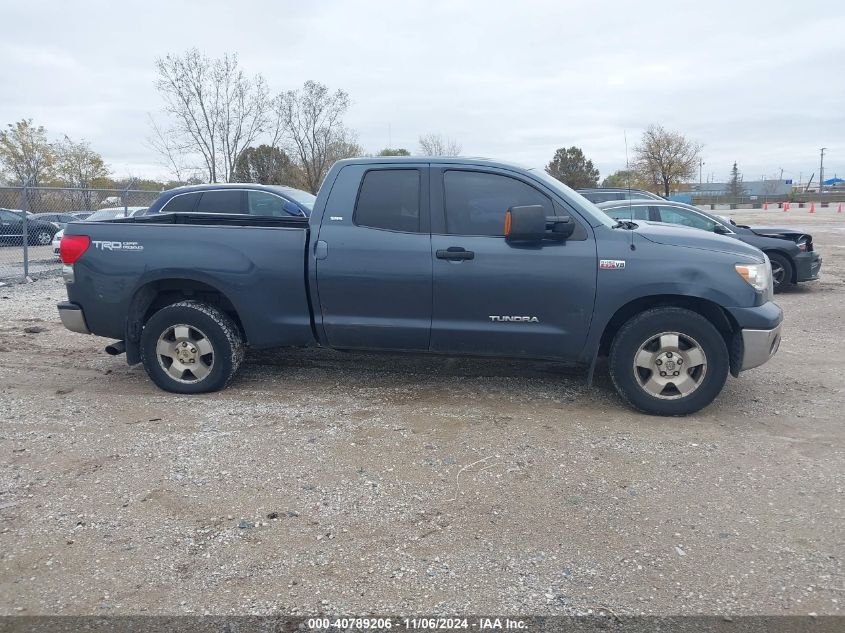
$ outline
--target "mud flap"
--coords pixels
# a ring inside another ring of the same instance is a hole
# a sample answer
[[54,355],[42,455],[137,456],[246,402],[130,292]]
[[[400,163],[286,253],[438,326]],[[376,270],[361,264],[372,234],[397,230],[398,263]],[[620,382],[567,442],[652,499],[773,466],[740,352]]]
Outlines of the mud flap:
[[730,372],[733,377],[738,377],[741,369],[744,353],[744,346],[742,338],[741,331],[736,331],[731,336],[729,348],[729,356]]

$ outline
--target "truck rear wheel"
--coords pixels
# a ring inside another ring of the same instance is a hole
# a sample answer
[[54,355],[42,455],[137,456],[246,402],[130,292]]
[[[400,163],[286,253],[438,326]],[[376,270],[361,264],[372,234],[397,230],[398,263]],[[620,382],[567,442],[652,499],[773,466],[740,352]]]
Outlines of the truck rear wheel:
[[695,312],[678,307],[661,307],[648,310],[633,317],[620,328],[611,346],[609,361],[610,374],[617,391],[632,406],[646,413],[656,415],[686,415],[698,411],[712,402],[724,386],[729,370],[729,356],[723,337],[709,321]]
[[141,357],[146,371],[155,384],[164,390],[179,393],[202,393],[220,390],[229,384],[237,371],[244,356],[244,346],[240,330],[230,317],[216,307],[196,301],[188,300],[169,305],[159,310],[146,322],[141,337]]

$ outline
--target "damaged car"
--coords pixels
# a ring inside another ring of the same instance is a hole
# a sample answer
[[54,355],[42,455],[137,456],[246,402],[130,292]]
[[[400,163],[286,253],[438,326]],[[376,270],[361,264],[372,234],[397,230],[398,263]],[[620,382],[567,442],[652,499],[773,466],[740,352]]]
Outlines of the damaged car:
[[814,248],[812,236],[804,231],[790,228],[748,226],[738,224],[732,219],[708,213],[692,205],[664,200],[639,199],[613,201],[597,204],[605,213],[617,220],[640,220],[686,226],[704,230],[734,238],[756,247],[765,252],[771,261],[774,291],[779,292],[789,285],[819,279],[822,257]]

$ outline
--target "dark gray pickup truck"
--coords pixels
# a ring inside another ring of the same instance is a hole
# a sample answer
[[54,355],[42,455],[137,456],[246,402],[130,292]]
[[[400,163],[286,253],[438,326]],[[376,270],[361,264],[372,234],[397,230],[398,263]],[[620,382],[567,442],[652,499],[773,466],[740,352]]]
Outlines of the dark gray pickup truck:
[[761,251],[736,240],[687,228],[611,219],[594,205],[543,172],[486,160],[426,158],[340,160],[328,173],[309,219],[225,214],[179,213],[69,225],[60,246],[69,301],[58,305],[63,324],[70,330],[118,339],[106,349],[114,354],[125,353],[130,364],[141,362],[160,388],[183,394],[223,389],[237,372],[246,348],[320,345],[337,349],[549,359],[584,364],[589,381],[598,356],[609,356],[609,372],[620,395],[633,406],[651,414],[680,415],[700,410],[717,396],[728,377],[766,362],[779,348],[782,311],[772,300],[771,266]]

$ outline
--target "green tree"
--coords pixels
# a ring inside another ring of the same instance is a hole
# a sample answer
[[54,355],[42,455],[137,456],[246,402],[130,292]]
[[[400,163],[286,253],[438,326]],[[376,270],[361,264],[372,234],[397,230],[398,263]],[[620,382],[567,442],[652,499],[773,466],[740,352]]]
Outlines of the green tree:
[[277,185],[292,185],[296,179],[294,166],[288,155],[281,149],[264,144],[255,147],[249,147],[242,152],[237,161],[233,182],[247,182]]
[[634,149],[636,157],[635,168],[647,181],[659,186],[663,191],[664,195],[668,196],[672,187],[693,177],[699,164],[701,145],[685,137],[680,133],[666,130],[660,125],[652,124],[644,132],[639,144]]
[[604,179],[601,184],[602,187],[619,188],[642,188],[641,176],[634,170],[619,170],[611,174]]
[[8,129],[0,132],[0,167],[3,176],[13,184],[22,185],[29,179],[31,185],[36,186],[50,177],[54,162],[54,153],[52,145],[48,142],[46,130],[43,126],[34,126],[31,119],[23,119],[15,123],[6,125]]
[[394,156],[411,156],[410,152],[406,149],[402,148],[385,148],[378,152],[377,156],[387,156],[385,157]]
[[727,185],[727,194],[734,198],[742,197],[746,191],[743,185],[743,178],[738,168],[737,162],[734,162],[731,171],[731,175]]
[[561,148],[556,151],[552,160],[546,167],[547,173],[572,188],[584,188],[597,186],[599,175],[599,170],[595,168],[591,160],[586,159],[581,149],[574,146],[569,148]]
[[62,186],[78,188],[88,188],[93,187],[96,180],[109,177],[109,171],[101,155],[92,149],[86,141],[75,142],[65,135],[63,139],[53,145],[55,159],[54,168],[54,175],[59,181]]

